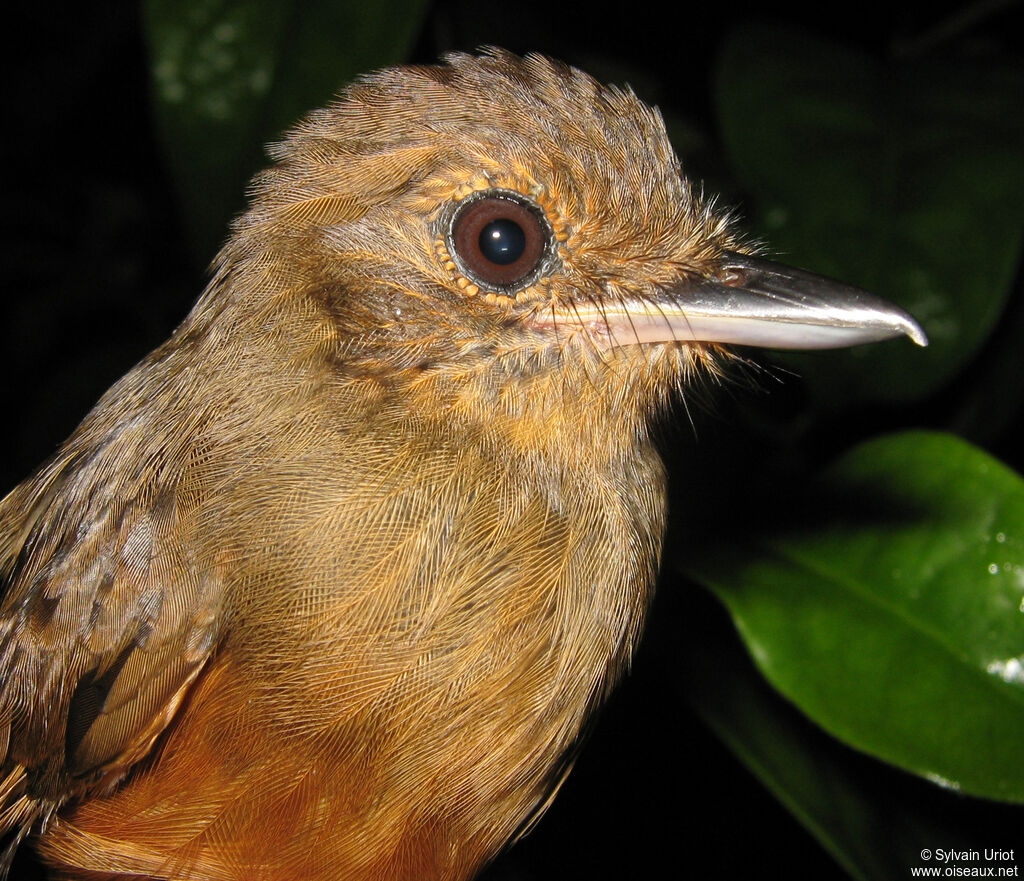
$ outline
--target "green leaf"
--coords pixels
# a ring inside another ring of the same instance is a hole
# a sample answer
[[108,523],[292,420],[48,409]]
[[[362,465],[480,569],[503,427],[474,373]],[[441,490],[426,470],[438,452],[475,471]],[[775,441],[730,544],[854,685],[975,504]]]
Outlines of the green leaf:
[[784,507],[770,513],[760,537],[744,530],[737,549],[688,554],[686,566],[726,604],[756,664],[774,686],[825,729],[852,746],[953,789],[995,799],[1024,801],[1024,765],[1019,760],[1018,739],[1024,720],[1024,480],[986,454],[950,435],[914,432],[867,442],[840,460],[792,510],[805,511],[803,518],[785,525]]
[[1019,810],[935,790],[924,782],[848,749],[816,727],[779,696],[756,671],[722,609],[707,608],[713,601],[701,591],[688,591],[690,597],[678,624],[682,638],[676,638],[673,666],[682,673],[680,695],[768,790],[812,833],[853,878],[882,881],[909,876],[909,869],[922,864],[920,850],[936,846],[963,851],[991,846],[992,841],[1009,840],[1017,828]]
[[717,72],[717,96],[723,140],[757,221],[756,232],[784,259],[864,287],[903,305],[923,323],[933,345],[924,354],[907,345],[880,345],[839,353],[822,369],[808,369],[805,356],[785,356],[785,361],[807,374],[808,383],[822,400],[918,400],[947,382],[975,354],[1003,310],[1024,239],[1024,116],[1019,111],[1019,96],[1024,93],[1024,71],[1018,63],[945,57],[886,63],[799,31],[766,27],[739,31],[724,47]]
[[146,0],[145,23],[153,75],[157,121],[167,158],[176,179],[195,249],[206,261],[226,235],[228,219],[244,207],[244,186],[252,174],[265,163],[261,149],[309,111],[325,103],[356,75],[404,60],[420,28],[427,5],[425,0],[404,0],[378,5],[327,0]]

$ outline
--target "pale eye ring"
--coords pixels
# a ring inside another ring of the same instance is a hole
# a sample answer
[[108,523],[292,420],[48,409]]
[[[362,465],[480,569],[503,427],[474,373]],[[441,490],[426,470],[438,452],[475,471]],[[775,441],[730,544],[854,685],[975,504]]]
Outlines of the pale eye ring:
[[542,210],[518,193],[496,189],[475,193],[455,206],[448,228],[448,250],[463,273],[482,288],[506,292],[524,289],[539,276],[553,250],[553,232]]

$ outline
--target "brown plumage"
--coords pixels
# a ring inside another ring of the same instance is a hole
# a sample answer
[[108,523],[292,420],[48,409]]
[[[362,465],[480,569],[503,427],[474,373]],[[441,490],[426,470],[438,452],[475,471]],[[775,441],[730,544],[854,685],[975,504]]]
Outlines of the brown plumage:
[[[665,476],[647,433],[650,420],[671,396],[701,375],[714,375],[729,333],[699,332],[703,313],[686,299],[690,291],[744,291],[751,272],[728,220],[701,201],[681,175],[658,116],[628,92],[604,89],[583,73],[539,57],[495,53],[451,56],[443,66],[387,70],[363,79],[272,149],[277,164],[255,180],[252,203],[219,257],[210,286],[173,336],[112,388],[51,460],[0,503],[0,571],[6,583],[0,614],[0,827],[12,845],[34,832],[44,859],[69,878],[252,879],[463,879],[471,876],[542,809],[560,781],[582,725],[622,672],[637,642],[658,562],[665,517]],[[893,334],[916,330],[875,302]],[[512,251],[490,251],[474,223]]]

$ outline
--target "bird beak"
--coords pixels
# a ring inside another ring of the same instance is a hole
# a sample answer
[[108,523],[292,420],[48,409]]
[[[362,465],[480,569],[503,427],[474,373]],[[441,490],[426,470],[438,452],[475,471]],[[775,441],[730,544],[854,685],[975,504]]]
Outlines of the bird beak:
[[[711,342],[788,349],[828,349],[879,341],[905,335],[919,345],[927,345],[927,336],[914,318],[900,308],[865,291],[828,278],[747,255],[726,251],[716,277],[688,280],[656,301],[603,304],[588,323],[592,334],[596,331],[611,346],[666,342]],[[577,322],[586,319],[581,308],[576,315]]]

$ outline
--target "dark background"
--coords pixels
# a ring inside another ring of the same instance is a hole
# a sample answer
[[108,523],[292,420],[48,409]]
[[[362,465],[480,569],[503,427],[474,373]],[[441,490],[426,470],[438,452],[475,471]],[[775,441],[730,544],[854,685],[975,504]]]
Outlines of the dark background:
[[[189,241],[153,123],[147,56],[138,6],[129,2],[80,4],[17,4],[5,13],[0,263],[3,285],[0,307],[0,410],[5,414],[0,486],[9,488],[54,450],[111,382],[168,335],[199,293],[212,252],[199,254]],[[490,879],[627,878],[655,875],[738,878],[770,874],[845,877],[828,855],[696,718],[665,673],[690,625],[721,632],[722,639],[734,639],[728,619],[704,593],[662,589],[649,632],[632,673],[601,716],[572,776],[538,828],[490,869]],[[718,173],[710,79],[718,47],[733,27],[753,19],[796,23],[882,57],[930,34],[937,25],[965,12],[979,15],[966,29],[978,44],[1016,52],[1013,35],[1023,34],[1021,4],[912,3],[863,8],[800,3],[674,4],[668,14],[642,2],[611,7],[531,2],[469,3],[445,0],[432,5],[409,61],[432,61],[443,51],[495,44],[517,51],[539,50],[583,67],[603,79],[631,82],[641,96],[658,104],[703,137],[690,172],[714,180]],[[886,775],[894,789],[925,801],[946,797],[953,818],[962,801],[850,752],[850,765]],[[733,430],[728,419],[700,417],[700,444],[716,444]],[[1016,418],[994,447],[1019,467]],[[1007,824],[1006,814],[972,802],[971,823]],[[13,878],[38,877],[30,853],[20,855]],[[800,393],[796,379],[777,395],[780,408]],[[926,425],[943,404],[937,399],[916,415]]]

